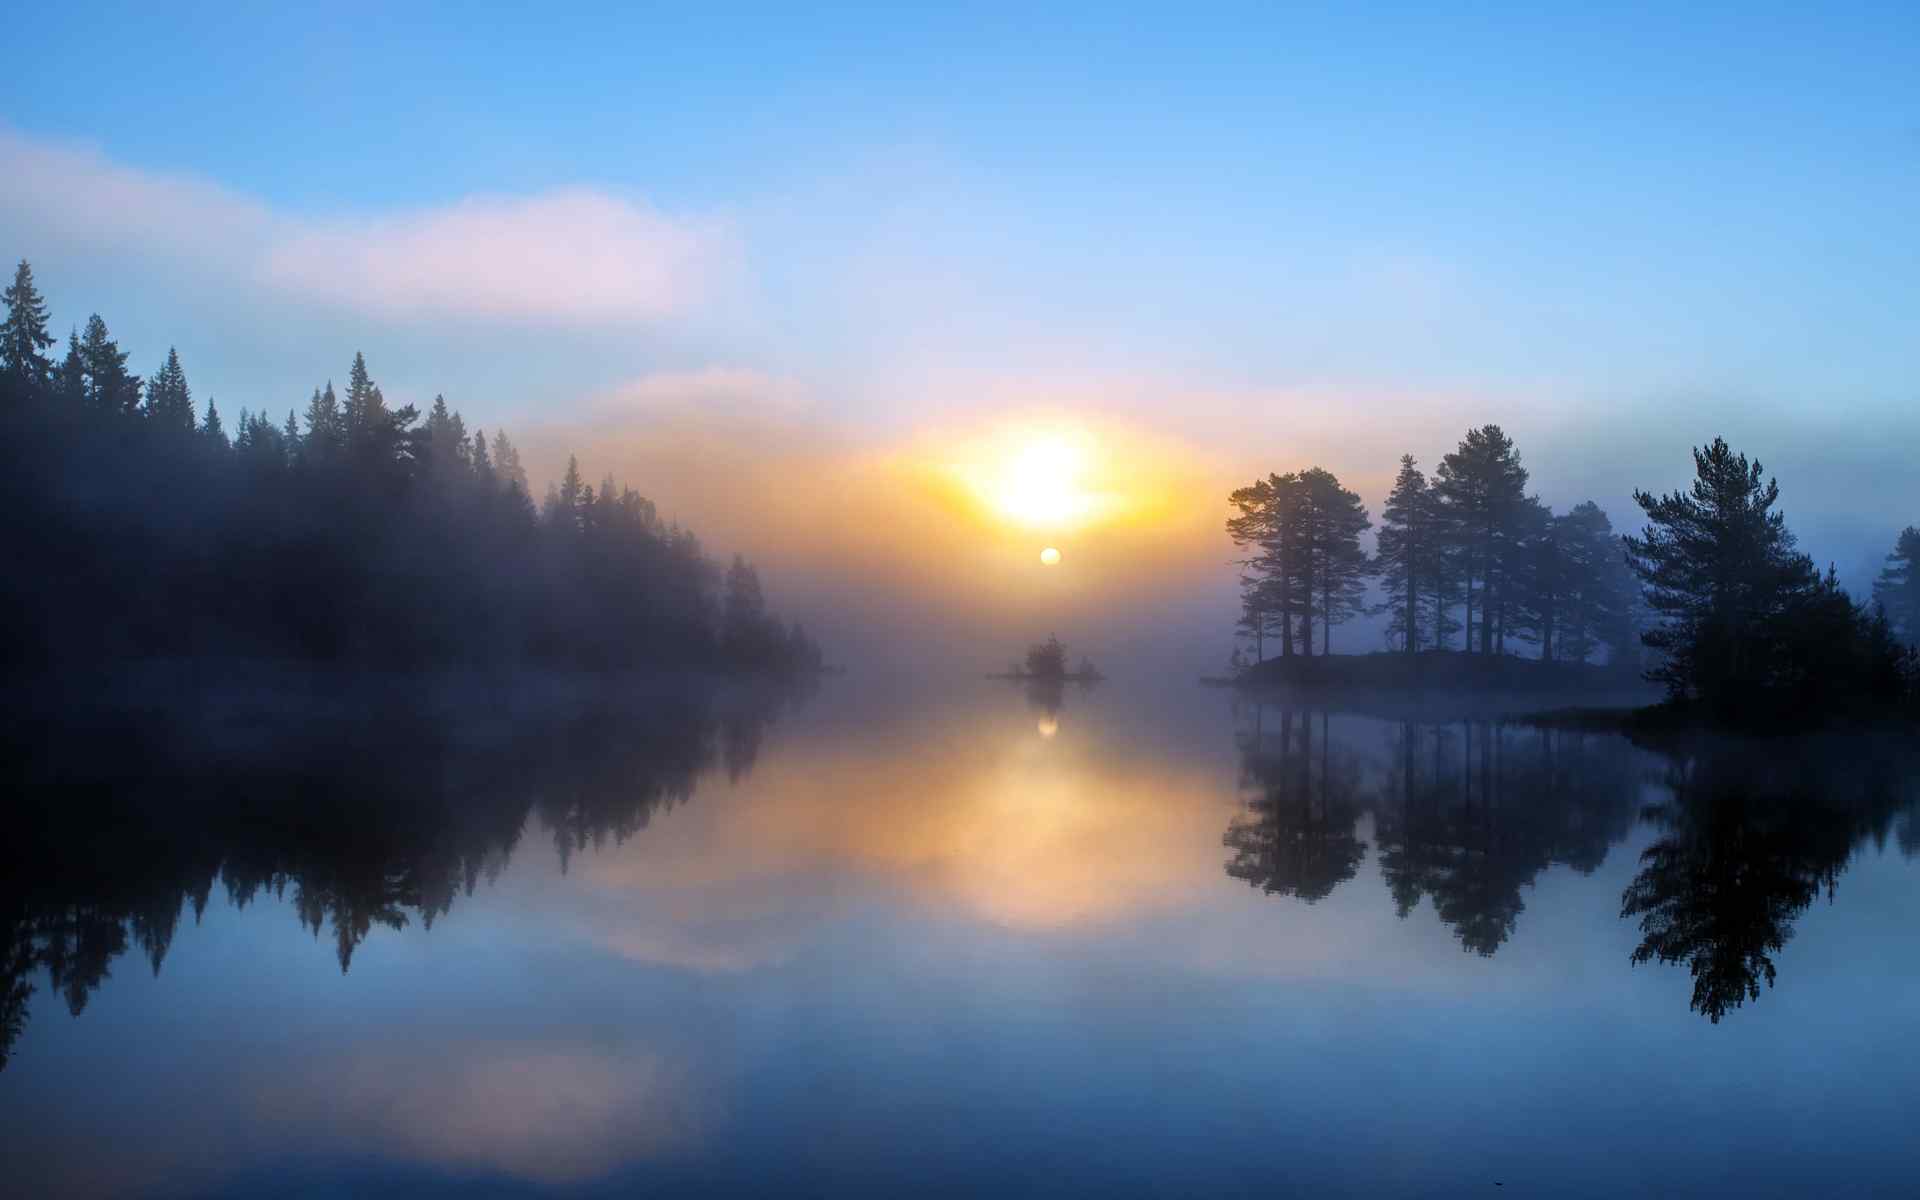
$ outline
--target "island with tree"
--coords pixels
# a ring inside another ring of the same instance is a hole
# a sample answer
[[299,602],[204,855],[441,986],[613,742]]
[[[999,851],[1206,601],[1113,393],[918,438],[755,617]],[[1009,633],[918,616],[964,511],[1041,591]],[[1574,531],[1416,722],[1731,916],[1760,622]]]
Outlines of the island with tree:
[[1039,683],[1061,684],[1069,682],[1087,684],[1103,681],[1106,677],[1084,654],[1075,667],[1068,669],[1068,648],[1054,635],[1050,634],[1046,640],[1030,645],[1022,660],[1010,663],[1006,671],[994,674],[989,677]]
[[[1360,540],[1375,525],[1360,497],[1322,467],[1270,475],[1231,492],[1226,532],[1243,557],[1232,683],[1249,688],[1455,689],[1623,697],[1664,688],[1659,717],[1746,725],[1914,714],[1920,695],[1920,529],[1900,533],[1867,604],[1849,597],[1831,566],[1824,573],[1800,550],[1777,507],[1779,485],[1721,439],[1694,451],[1695,480],[1689,490],[1662,496],[1634,493],[1647,523],[1640,536],[1618,536],[1606,512],[1590,500],[1557,513],[1528,491],[1530,476],[1511,437],[1492,424],[1471,429],[1428,478],[1412,455],[1403,456],[1369,555]],[[1386,618],[1384,652],[1335,654],[1335,629],[1361,614]]]

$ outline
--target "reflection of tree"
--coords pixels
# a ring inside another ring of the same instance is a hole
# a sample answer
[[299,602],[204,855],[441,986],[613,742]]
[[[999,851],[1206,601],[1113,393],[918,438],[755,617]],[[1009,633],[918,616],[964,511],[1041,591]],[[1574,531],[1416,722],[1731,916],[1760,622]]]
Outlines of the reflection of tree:
[[1691,1007],[1716,1022],[1775,983],[1775,958],[1793,935],[1793,921],[1824,892],[1830,900],[1856,846],[1865,840],[1883,841],[1899,810],[1912,802],[1902,792],[1904,771],[1858,742],[1840,748],[1806,742],[1781,750],[1752,745],[1694,747],[1674,755],[1665,778],[1672,798],[1648,808],[1648,817],[1663,826],[1663,836],[1642,853],[1640,870],[1622,897],[1622,917],[1639,919],[1642,938],[1632,962],[1686,963],[1694,981]]
[[1290,895],[1311,903],[1329,896],[1338,885],[1354,877],[1368,847],[1354,832],[1359,812],[1359,763],[1349,752],[1333,752],[1327,714],[1320,713],[1320,737],[1315,751],[1312,714],[1282,709],[1277,734],[1267,733],[1263,706],[1255,706],[1252,728],[1241,733],[1242,784],[1257,791],[1247,804],[1248,812],[1232,821],[1222,841],[1234,854],[1226,865],[1227,873],[1271,894]]
[[[767,725],[785,696],[732,697],[724,704],[707,695],[679,695],[608,708],[592,716],[518,721],[510,739],[475,739],[471,731],[382,714],[337,724],[311,723],[276,738],[237,768],[222,755],[179,749],[194,742],[180,731],[130,728],[74,730],[51,724],[0,745],[0,764],[19,785],[9,812],[13,835],[0,850],[0,1065],[26,1023],[34,973],[42,969],[75,1016],[125,953],[136,946],[157,974],[186,909],[198,921],[217,881],[236,907],[264,893],[285,899],[316,937],[329,929],[342,971],[373,928],[432,922],[502,869],[534,812],[552,832],[564,863],[575,851],[637,833],[658,808],[689,799],[700,776],[722,763],[735,779],[751,768]],[[123,747],[106,769],[88,751],[105,740]]]
[[1399,915],[1407,916],[1425,896],[1468,951],[1491,956],[1510,938],[1525,907],[1522,893],[1547,866],[1562,864],[1588,874],[1603,861],[1608,847],[1626,835],[1631,819],[1630,747],[1618,737],[1467,721],[1455,727],[1404,722],[1390,731],[1386,781],[1376,819],[1382,872]]

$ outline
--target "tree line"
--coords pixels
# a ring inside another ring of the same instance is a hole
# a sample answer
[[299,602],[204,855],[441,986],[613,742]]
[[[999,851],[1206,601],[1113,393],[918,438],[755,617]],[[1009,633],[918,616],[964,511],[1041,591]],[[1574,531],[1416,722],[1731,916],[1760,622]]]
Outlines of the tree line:
[[71,334],[57,362],[47,307],[24,260],[4,293],[6,320],[0,331],[0,497],[9,509],[11,564],[0,594],[6,665],[18,669],[100,659],[250,657],[410,666],[469,663],[809,672],[821,664],[816,642],[769,611],[756,570],[737,556],[724,573],[708,560],[693,533],[661,518],[650,500],[607,477],[596,489],[573,460],[536,508],[517,449],[504,431],[471,430],[441,396],[426,413],[388,403],[362,356],[355,354],[343,394],[329,380],[281,422],[264,408],[238,410],[230,430],[212,398],[198,406],[177,351],[142,380],[97,313]]
[[1672,698],[1723,709],[1851,699],[1892,704],[1920,692],[1920,529],[1902,531],[1867,604],[1848,597],[1831,566],[1823,575],[1797,548],[1777,505],[1779,485],[1720,439],[1694,452],[1696,480],[1689,490],[1664,496],[1635,492],[1647,523],[1641,536],[1617,536],[1606,512],[1590,500],[1559,514],[1527,491],[1530,477],[1512,438],[1492,424],[1470,429],[1429,478],[1407,454],[1384,505],[1372,554],[1361,543],[1374,523],[1362,499],[1322,467],[1269,476],[1231,492],[1227,533],[1244,557],[1237,633],[1251,644],[1254,664],[1276,656],[1330,654],[1334,627],[1362,614],[1385,616],[1387,645],[1410,656],[1434,650],[1503,656],[1524,645],[1541,661],[1636,663],[1642,647],[1653,652],[1646,676],[1666,685]]
[[[1239,630],[1251,640],[1256,662],[1266,659],[1270,640],[1281,657],[1307,655],[1331,653],[1333,628],[1359,615],[1385,615],[1388,644],[1410,655],[1437,649],[1504,655],[1511,642],[1532,645],[1543,660],[1582,662],[1623,653],[1632,641],[1633,596],[1607,513],[1589,501],[1559,515],[1526,491],[1529,475],[1512,440],[1495,424],[1470,430],[1430,477],[1406,454],[1382,512],[1374,554],[1363,549],[1362,538],[1375,525],[1362,499],[1322,467],[1272,475],[1231,493],[1227,532],[1245,557]],[[1377,581],[1381,600],[1370,604],[1369,581]]]

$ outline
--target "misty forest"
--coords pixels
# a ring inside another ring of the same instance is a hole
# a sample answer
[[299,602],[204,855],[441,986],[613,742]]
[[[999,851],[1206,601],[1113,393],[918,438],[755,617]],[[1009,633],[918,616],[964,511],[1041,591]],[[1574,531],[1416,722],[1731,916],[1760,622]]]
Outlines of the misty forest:
[[473,430],[438,396],[427,414],[388,405],[362,357],[354,355],[343,394],[329,380],[280,420],[263,405],[222,415],[212,397],[200,404],[174,351],[142,380],[97,313],[59,349],[29,264],[22,260],[5,292],[6,318],[0,333],[0,437],[6,458],[0,484],[15,536],[0,609],[5,661],[17,670],[132,660],[192,660],[202,668],[233,657],[387,668],[443,666],[621,668],[796,674],[818,670],[822,652],[804,630],[771,614],[756,569],[737,558],[723,572],[707,559],[693,532],[662,520],[650,500],[607,477],[596,489],[573,462],[536,508],[516,449],[504,431]]

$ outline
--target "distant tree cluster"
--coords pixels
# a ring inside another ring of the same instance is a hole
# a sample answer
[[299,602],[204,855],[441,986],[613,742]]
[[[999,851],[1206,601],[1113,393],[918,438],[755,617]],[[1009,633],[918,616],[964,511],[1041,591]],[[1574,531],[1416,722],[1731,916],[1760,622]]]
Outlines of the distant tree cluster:
[[211,398],[198,407],[178,354],[171,350],[149,380],[137,376],[98,314],[69,336],[65,357],[55,362],[47,309],[24,261],[4,294],[6,320],[0,331],[0,417],[5,459],[0,482],[11,525],[9,567],[0,590],[6,663],[24,668],[93,659],[235,656],[411,665],[472,662],[625,668],[639,665],[800,672],[820,666],[820,649],[800,627],[783,625],[767,609],[758,576],[739,558],[721,577],[690,532],[661,520],[651,502],[607,477],[598,488],[583,482],[575,461],[536,512],[517,451],[504,432],[474,431],[438,396],[423,422],[413,406],[391,407],[357,354],[343,396],[329,382],[282,421],[242,408],[229,431]]
[[[1529,475],[1512,440],[1495,424],[1470,430],[1429,479],[1407,454],[1383,509],[1375,554],[1368,556],[1360,539],[1374,525],[1360,497],[1321,467],[1269,477],[1232,492],[1227,532],[1246,557],[1239,630],[1253,642],[1255,662],[1269,657],[1268,640],[1276,640],[1280,657],[1313,654],[1317,626],[1321,654],[1331,653],[1333,627],[1365,612],[1386,615],[1389,645],[1408,654],[1458,648],[1478,654],[1506,654],[1510,640],[1535,646],[1542,660],[1576,662],[1619,659],[1633,645],[1633,591],[1608,516],[1590,501],[1559,515],[1526,491]],[[1369,608],[1368,581],[1377,580],[1384,600]]]

